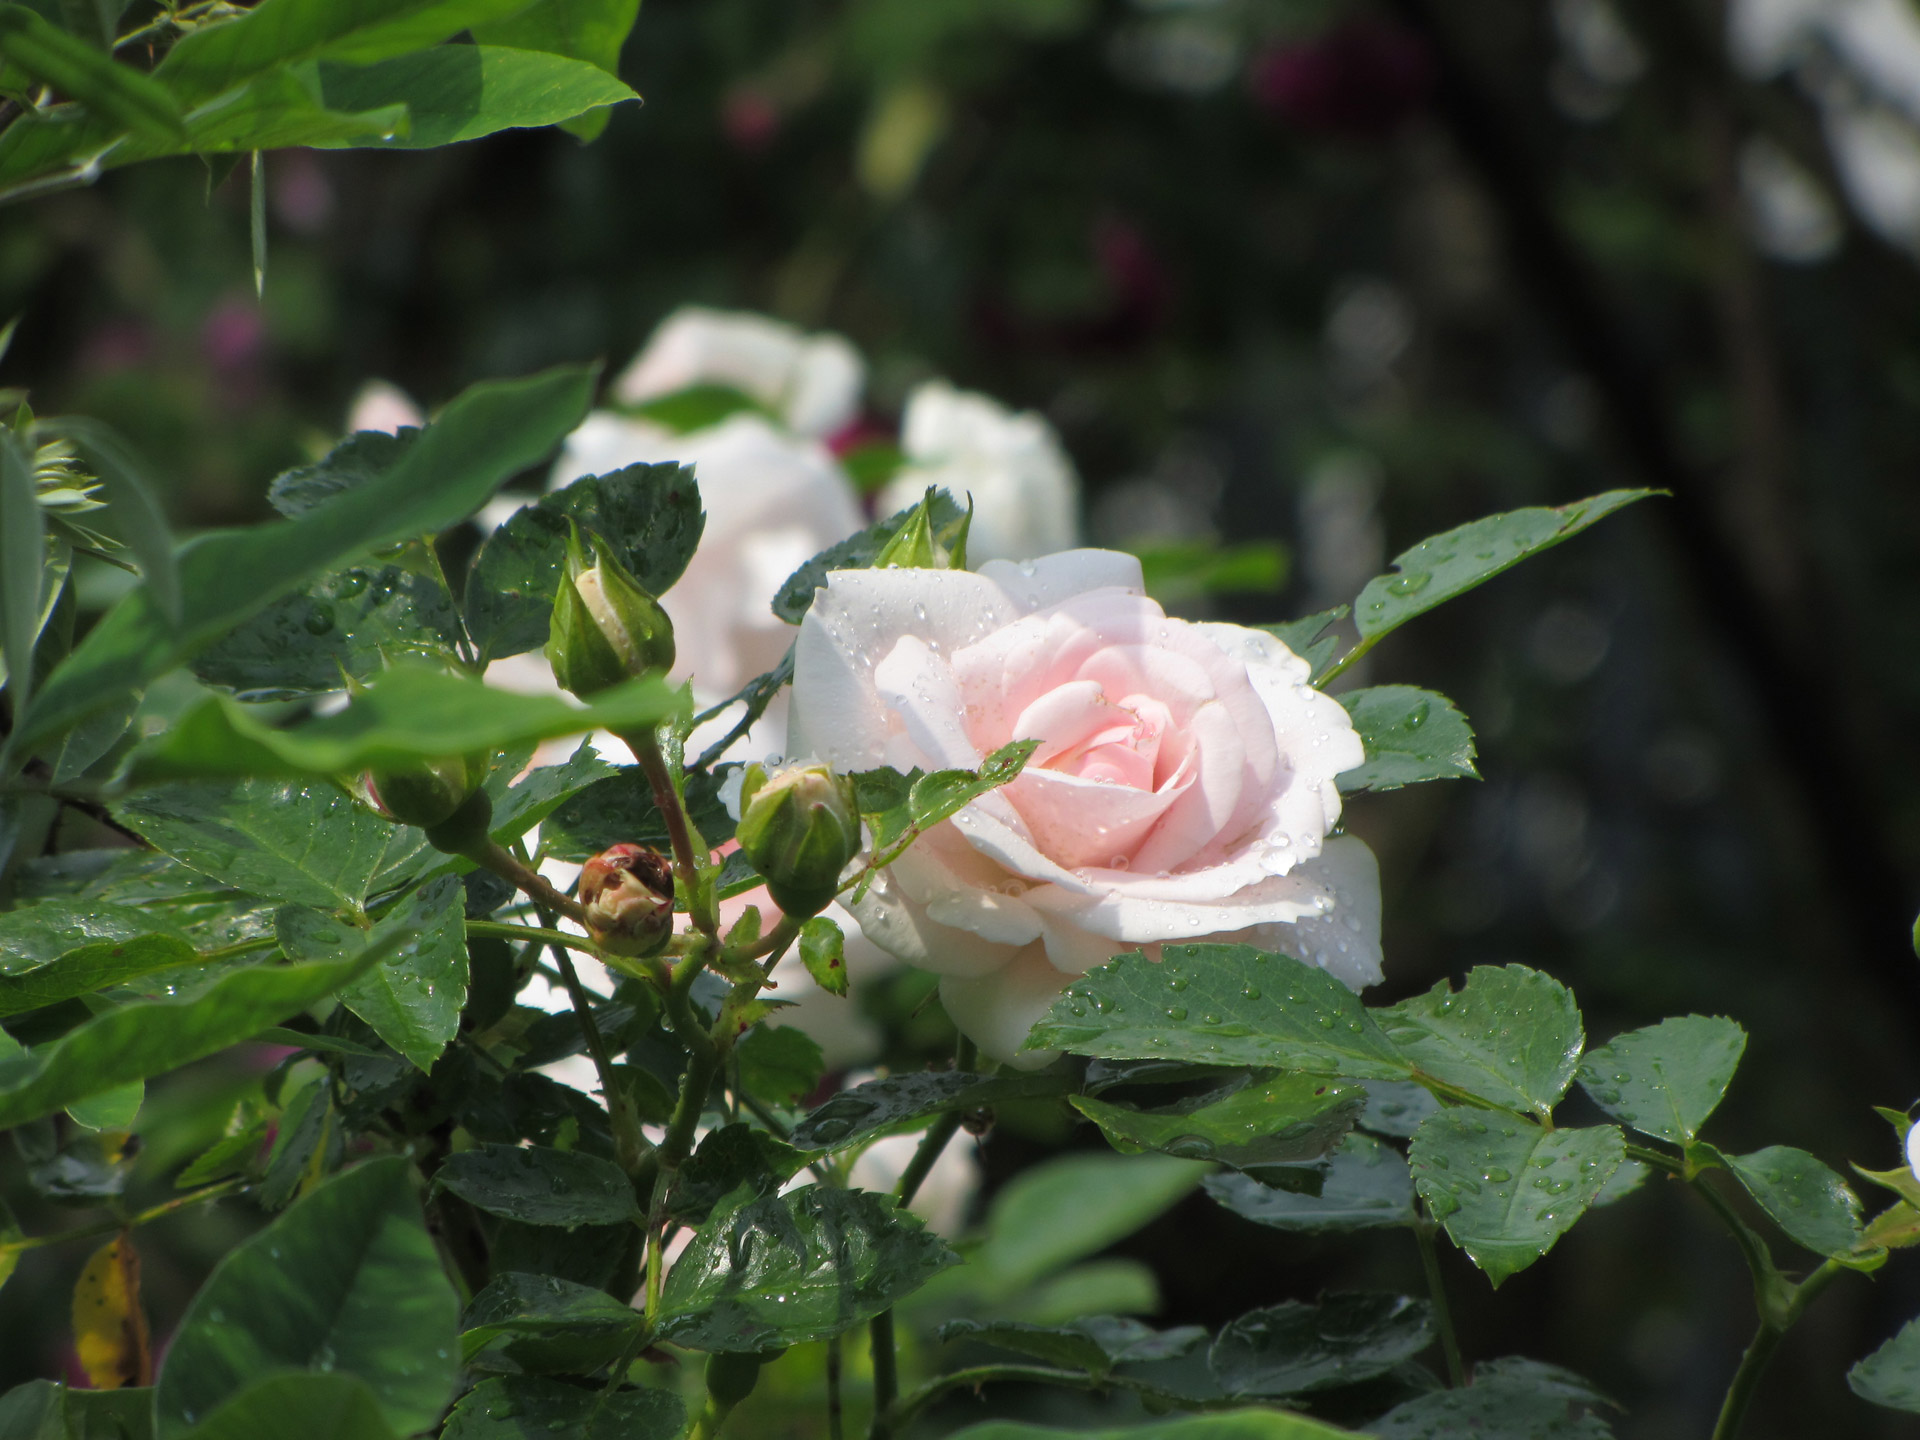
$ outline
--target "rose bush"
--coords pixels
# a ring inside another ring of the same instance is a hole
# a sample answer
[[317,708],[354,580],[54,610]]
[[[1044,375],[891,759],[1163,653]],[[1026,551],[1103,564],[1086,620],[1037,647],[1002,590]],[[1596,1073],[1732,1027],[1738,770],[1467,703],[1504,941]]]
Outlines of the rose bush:
[[904,960],[942,975],[941,999],[957,1024],[991,1056],[1027,1066],[1048,1058],[1019,1047],[1066,981],[1121,952],[1176,940],[1249,940],[1318,965],[1355,989],[1380,979],[1378,875],[1372,855],[1359,839],[1328,836],[1341,811],[1334,777],[1365,758],[1344,707],[1309,684],[1309,665],[1264,631],[1172,618],[1144,594],[1139,562],[1125,554],[1083,549],[1024,564],[991,561],[976,572],[902,569],[834,572],[816,597],[798,638],[788,753],[816,756],[843,770],[976,767],[991,750],[1019,738],[1041,741],[1022,775],[929,832],[852,907],[867,937]]

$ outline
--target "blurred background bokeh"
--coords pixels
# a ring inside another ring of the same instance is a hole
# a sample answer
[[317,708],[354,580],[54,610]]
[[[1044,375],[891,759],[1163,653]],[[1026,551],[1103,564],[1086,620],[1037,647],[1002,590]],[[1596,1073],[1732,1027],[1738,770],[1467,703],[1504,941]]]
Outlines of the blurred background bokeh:
[[[869,359],[868,425],[889,428],[913,385],[938,374],[1049,418],[1082,475],[1088,538],[1135,548],[1188,540],[1278,541],[1292,558],[1283,588],[1187,601],[1187,612],[1269,622],[1346,601],[1402,547],[1479,514],[1643,483],[1672,491],[1400,633],[1373,653],[1363,678],[1423,684],[1456,696],[1479,733],[1483,779],[1355,800],[1348,821],[1383,857],[1389,1000],[1484,963],[1524,961],[1574,986],[1596,1038],[1689,1009],[1733,1015],[1753,1041],[1717,1127],[1730,1149],[1784,1142],[1879,1169],[1896,1163],[1891,1131],[1869,1110],[1920,1096],[1920,973],[1907,936],[1920,889],[1920,14],[1909,0],[1080,0],[647,0],[622,73],[644,96],[586,147],[560,131],[518,132],[425,154],[285,151],[268,158],[270,261],[263,303],[254,299],[244,174],[213,188],[196,161],[154,163],[0,212],[0,313],[22,317],[0,381],[30,387],[36,410],[101,416],[147,456],[182,530],[266,518],[266,481],[331,442],[364,381],[385,378],[431,407],[473,380],[596,355],[621,366],[665,314],[688,301],[758,311],[849,336]],[[1500,1293],[1448,1256],[1468,1356],[1523,1353],[1581,1368],[1624,1402],[1629,1440],[1703,1435],[1753,1320],[1743,1266],[1690,1198],[1658,1185],[1593,1217]],[[1160,1273],[1163,1323],[1217,1323],[1277,1297],[1420,1281],[1415,1253],[1260,1232],[1195,1196],[1123,1247]],[[1747,1431],[1753,1438],[1920,1434],[1848,1393],[1843,1370],[1920,1309],[1920,1276],[1902,1260],[1834,1288],[1780,1354]],[[203,1214],[153,1231],[150,1303],[176,1309],[237,1222]],[[0,1331],[23,1336],[60,1309],[82,1248],[34,1254],[0,1306]],[[1009,1118],[981,1148],[988,1190],[1059,1142],[1046,1124]],[[151,1135],[149,1189],[206,1137]],[[0,1343],[0,1386],[48,1371],[48,1355]],[[175,1082],[229,1095],[245,1078],[204,1066]]]

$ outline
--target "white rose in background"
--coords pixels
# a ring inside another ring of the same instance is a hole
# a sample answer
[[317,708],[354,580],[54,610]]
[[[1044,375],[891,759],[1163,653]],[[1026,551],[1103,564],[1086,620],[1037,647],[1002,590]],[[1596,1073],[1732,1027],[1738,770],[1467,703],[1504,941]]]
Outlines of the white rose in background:
[[364,384],[351,403],[346,429],[348,433],[371,431],[392,434],[403,428],[421,428],[428,422],[417,404],[404,390],[387,381],[375,379]]
[[840,769],[975,767],[988,752],[1019,738],[1042,742],[1022,775],[926,834],[852,908],[869,940],[906,961],[942,975],[941,996],[952,1018],[989,1055],[1023,1065],[1045,1060],[1018,1047],[1067,981],[1122,951],[1182,940],[1244,940],[1295,955],[1357,988],[1380,979],[1378,873],[1371,853],[1358,839],[1327,837],[1341,809],[1333,778],[1365,757],[1344,707],[1310,686],[1308,665],[1264,631],[1172,619],[1144,594],[1138,560],[1115,552],[1082,549],[1021,565],[991,561],[978,571],[852,570],[832,574],[800,627],[788,753],[816,755]]
[[711,704],[777,663],[793,639],[793,629],[771,613],[771,601],[784,581],[813,555],[860,529],[865,524],[852,485],[823,445],[781,432],[760,415],[740,412],[711,427],[685,435],[646,422],[597,411],[571,434],[551,476],[554,489],[584,475],[608,473],[634,463],[672,461],[694,466],[707,519],[701,542],[683,577],[660,599],[674,624],[678,660],[674,676],[692,680],[697,697]]
[[1035,412],[1014,413],[987,396],[958,390],[942,380],[920,385],[910,397],[902,422],[901,448],[908,462],[883,490],[878,512],[888,515],[919,501],[928,485],[946,487],[963,506],[970,494],[975,507],[968,545],[969,561],[975,565],[994,559],[1023,560],[1072,548],[1079,540],[1079,483],[1072,465],[1051,426]]
[[856,417],[865,366],[852,344],[835,333],[809,335],[787,324],[756,314],[686,306],[664,320],[637,359],[613,382],[614,398],[623,405],[636,405],[699,385],[725,385],[740,391],[774,412],[793,433],[820,438],[835,433]]

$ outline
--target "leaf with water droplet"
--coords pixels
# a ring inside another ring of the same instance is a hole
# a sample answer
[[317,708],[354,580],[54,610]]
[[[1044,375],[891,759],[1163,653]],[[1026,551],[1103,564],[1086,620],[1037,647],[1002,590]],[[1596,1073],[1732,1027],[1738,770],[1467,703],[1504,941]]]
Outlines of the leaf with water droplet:
[[1333,1294],[1316,1306],[1290,1301],[1248,1313],[1224,1327],[1210,1349],[1207,1364],[1224,1391],[1230,1395],[1268,1397],[1299,1395],[1376,1378],[1415,1356],[1432,1341],[1428,1303],[1391,1294]]
[[1335,778],[1345,794],[1363,790],[1385,791],[1420,782],[1457,778],[1478,778],[1473,734],[1467,720],[1446,696],[1409,686],[1389,685],[1352,690],[1340,696],[1365,747],[1366,760]]
[[1578,1070],[1581,1085],[1606,1113],[1642,1132],[1681,1146],[1693,1141],[1726,1092],[1747,1044],[1744,1030],[1730,1019],[1694,1015],[1674,1018],[1627,1033],[1589,1054]]
[[1332,1232],[1412,1225],[1415,1220],[1413,1183],[1406,1162],[1394,1149],[1367,1135],[1356,1133],[1345,1137],[1326,1162],[1318,1195],[1269,1184],[1261,1172],[1208,1175],[1202,1185],[1213,1199],[1242,1218],[1283,1231]]
[[440,1440],[525,1440],[537,1436],[545,1440],[680,1440],[687,1426],[684,1405],[671,1390],[650,1386],[609,1390],[602,1385],[581,1386],[533,1376],[509,1376],[486,1379],[465,1395],[448,1418]]
[[567,1227],[616,1224],[636,1214],[633,1188],[624,1173],[611,1162],[580,1151],[562,1151],[546,1147],[488,1144],[449,1156],[434,1177],[436,1187],[450,1192],[489,1213],[528,1224]]
[[1377,1012],[1382,1029],[1422,1073],[1502,1106],[1547,1115],[1571,1082],[1585,1042],[1580,1015],[1571,992],[1550,977],[1521,965],[1475,967],[1458,993],[1442,980],[1430,991]]
[[[1624,1156],[1624,1136],[1613,1126],[1548,1131],[1518,1117],[1490,1113],[1483,1119],[1458,1109],[1441,1111],[1422,1123],[1409,1150],[1415,1185],[1453,1239],[1496,1284],[1539,1259],[1594,1201]],[[1540,1205],[1543,1190],[1555,1196],[1552,1206]],[[1486,1177],[1486,1185],[1458,1177],[1468,1174]],[[1507,1184],[1516,1173],[1527,1177],[1526,1184]]]
[[1130,1155],[1158,1149],[1188,1158],[1214,1160],[1237,1167],[1297,1163],[1321,1159],[1349,1131],[1365,1104],[1365,1093],[1354,1083],[1342,1084],[1300,1074],[1286,1074],[1262,1082],[1240,1085],[1223,1096],[1218,1091],[1159,1110],[1140,1110],[1085,1096],[1075,1096],[1070,1103],[1099,1126],[1115,1149]]
[[1817,1254],[1832,1256],[1846,1255],[1861,1239],[1861,1201],[1838,1174],[1811,1154],[1792,1147],[1776,1146],[1743,1155],[1720,1155],[1725,1164],[1753,1198],[1792,1240]]

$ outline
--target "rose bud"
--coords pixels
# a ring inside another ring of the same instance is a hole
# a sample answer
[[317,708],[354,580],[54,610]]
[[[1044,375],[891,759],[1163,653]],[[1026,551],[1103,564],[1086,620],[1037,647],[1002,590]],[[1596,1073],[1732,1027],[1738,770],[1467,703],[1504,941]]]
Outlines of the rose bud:
[[632,958],[647,957],[662,948],[672,933],[674,885],[670,863],[658,852],[639,845],[625,843],[613,845],[584,864],[579,881],[579,897],[585,909],[585,926],[595,942],[611,953]]
[[672,623],[657,601],[623,568],[604,543],[595,538],[593,563],[589,566],[577,525],[570,532],[566,569],[557,591],[545,652],[558,685],[580,697],[589,697],[634,677],[671,668],[675,655]]
[[488,762],[485,756],[441,757],[411,765],[368,771],[359,787],[368,804],[391,820],[423,828],[436,826],[451,818],[477,789],[485,778]]
[[822,765],[794,765],[770,772],[762,765],[748,767],[741,792],[741,817],[735,837],[757,871],[767,879],[770,897],[788,916],[801,917],[815,915],[831,901],[838,888],[842,871],[860,851],[860,824],[851,782]]

